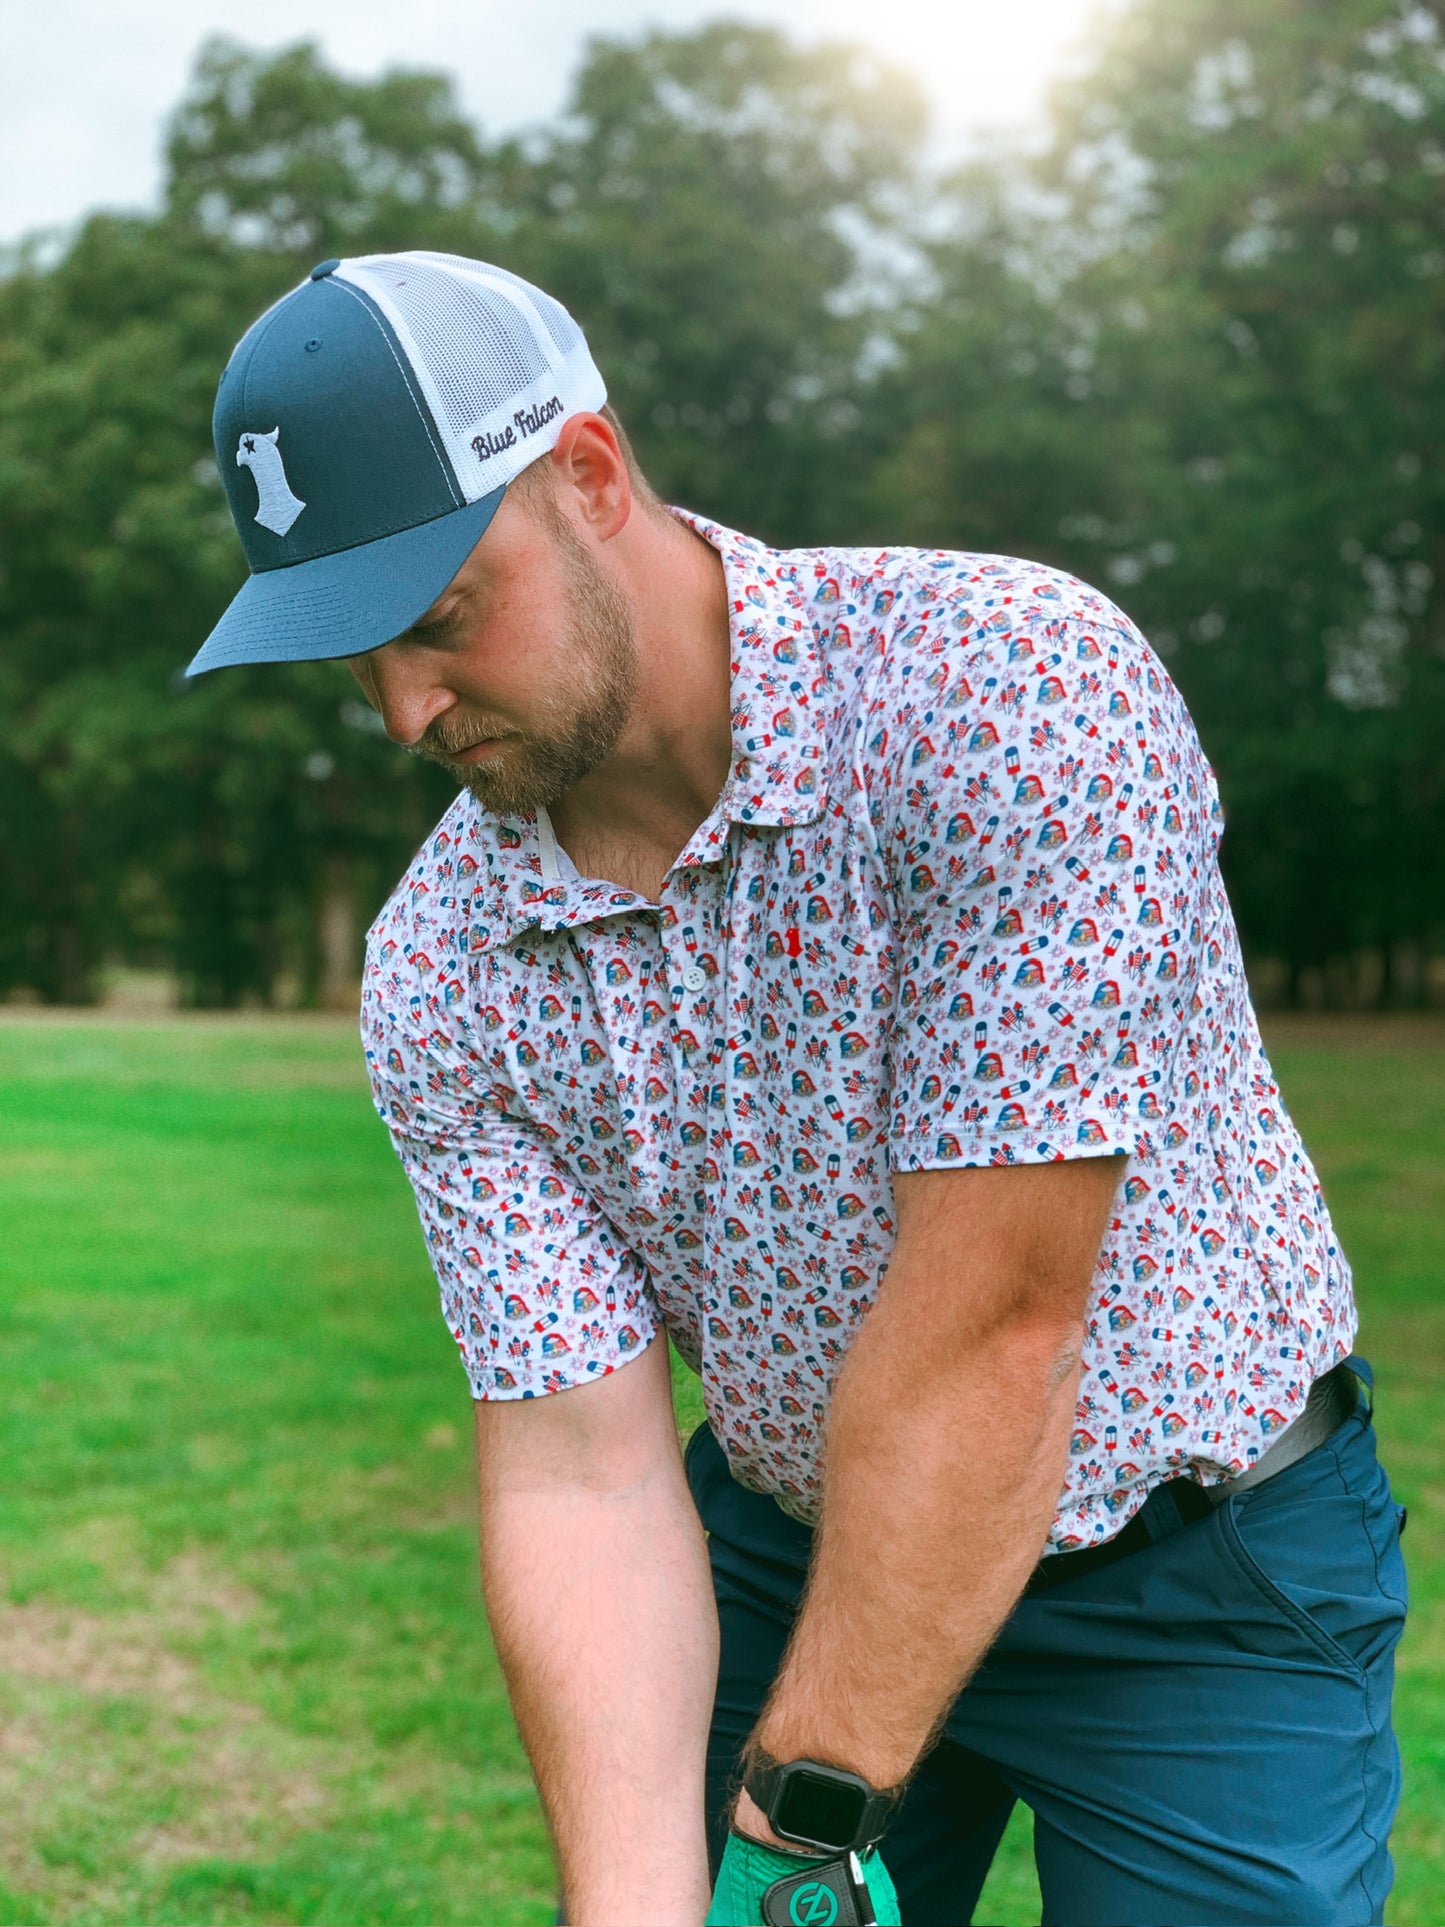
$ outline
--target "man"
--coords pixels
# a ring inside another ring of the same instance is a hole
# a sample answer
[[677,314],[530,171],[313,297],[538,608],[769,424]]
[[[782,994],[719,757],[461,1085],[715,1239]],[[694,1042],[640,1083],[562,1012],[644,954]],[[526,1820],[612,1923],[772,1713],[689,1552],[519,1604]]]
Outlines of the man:
[[[1381,1919],[1399,1771],[1388,1706],[1405,1596],[1397,1511],[1375,1454],[1348,1269],[1261,1047],[1218,870],[1215,786],[1179,696],[1138,631],[1106,599],[1055,571],[1005,558],[908,550],[780,552],[657,502],[636,468],[575,322],[544,294],[485,264],[413,253],[322,264],[244,337],[217,396],[216,447],[253,575],[193,664],[341,656],[396,742],[453,770],[463,788],[369,935],[363,1022],[377,1100],[407,1171],[477,1411],[483,1581],[495,1640],[556,1843],[570,1922],[643,1923],[969,1919],[1013,1801],[1031,1806],[1046,1919],[1076,1922],[1361,1922]],[[701,1379],[709,1422],[678,1455],[664,1331]]]

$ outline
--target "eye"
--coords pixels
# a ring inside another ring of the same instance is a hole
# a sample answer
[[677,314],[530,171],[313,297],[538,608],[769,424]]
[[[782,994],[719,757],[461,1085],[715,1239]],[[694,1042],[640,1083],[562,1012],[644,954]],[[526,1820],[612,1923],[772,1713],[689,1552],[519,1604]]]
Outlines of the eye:
[[459,628],[456,618],[449,616],[427,623],[417,622],[397,640],[414,647],[431,649],[446,648],[454,638]]

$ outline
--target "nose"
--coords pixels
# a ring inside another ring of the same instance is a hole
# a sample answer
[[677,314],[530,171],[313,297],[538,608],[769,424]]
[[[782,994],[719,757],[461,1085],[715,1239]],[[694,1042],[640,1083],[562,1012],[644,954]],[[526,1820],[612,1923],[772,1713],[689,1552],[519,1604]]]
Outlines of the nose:
[[385,645],[364,658],[361,678],[384,724],[389,739],[404,747],[414,746],[435,719],[456,703],[456,695],[432,674],[414,654],[409,658]]

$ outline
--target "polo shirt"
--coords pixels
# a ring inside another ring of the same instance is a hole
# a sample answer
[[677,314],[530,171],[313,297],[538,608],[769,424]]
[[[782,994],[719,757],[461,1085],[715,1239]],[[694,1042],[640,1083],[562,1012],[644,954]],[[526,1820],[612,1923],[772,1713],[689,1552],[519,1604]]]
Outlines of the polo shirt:
[[[732,766],[717,803],[673,863],[655,902],[572,868],[543,811],[498,819],[463,792],[428,839],[368,935],[362,1025],[376,1103],[411,1181],[446,1318],[477,1400],[546,1397],[620,1368],[665,1328],[693,1372],[736,1479],[816,1524],[829,1396],[850,1342],[875,1300],[895,1236],[894,1172],[1128,1155],[1093,1282],[1068,1475],[1049,1537],[1055,1551],[1111,1538],[1160,1480],[1184,1473],[1211,1484],[1245,1468],[1302,1409],[1311,1380],[1349,1352],[1356,1325],[1349,1270],[1261,1044],[1216,857],[1221,821],[1215,783],[1180,695],[1139,630],[1108,599],[1066,574],[1010,557],[909,549],[777,551],[701,518],[684,517],[721,555],[730,603]],[[940,1323],[962,1279],[936,1280]]]

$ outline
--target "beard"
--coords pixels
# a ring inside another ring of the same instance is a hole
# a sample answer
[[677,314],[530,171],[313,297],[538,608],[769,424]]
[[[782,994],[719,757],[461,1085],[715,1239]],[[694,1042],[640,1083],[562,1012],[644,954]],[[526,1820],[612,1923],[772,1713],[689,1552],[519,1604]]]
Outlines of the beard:
[[634,701],[640,677],[634,622],[625,599],[551,500],[545,497],[533,506],[546,522],[561,559],[567,599],[565,620],[569,644],[563,687],[538,699],[534,723],[505,742],[485,763],[458,770],[449,757],[488,733],[474,722],[450,715],[437,718],[411,751],[451,770],[490,815],[521,815],[552,804],[607,759],[618,743]]

